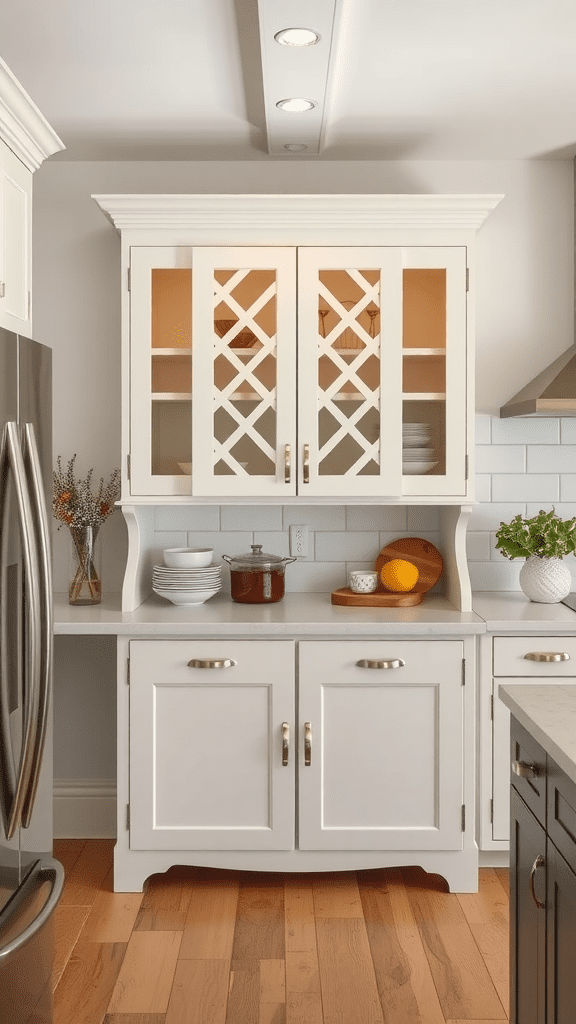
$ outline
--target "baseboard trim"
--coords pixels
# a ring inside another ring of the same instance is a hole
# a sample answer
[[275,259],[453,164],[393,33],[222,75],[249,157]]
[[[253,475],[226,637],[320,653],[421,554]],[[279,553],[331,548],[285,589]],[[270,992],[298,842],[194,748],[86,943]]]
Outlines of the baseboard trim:
[[116,838],[116,780],[88,779],[75,780],[65,779],[55,779],[53,807],[54,813],[54,837],[61,839],[83,838],[87,839]]

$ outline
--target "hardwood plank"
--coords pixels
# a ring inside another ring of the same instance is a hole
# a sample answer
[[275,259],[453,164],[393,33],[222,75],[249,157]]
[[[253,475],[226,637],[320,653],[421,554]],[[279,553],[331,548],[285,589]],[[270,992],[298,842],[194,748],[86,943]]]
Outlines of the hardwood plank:
[[468,1019],[464,1020],[459,1020],[451,1019],[446,1021],[446,1024],[509,1024],[508,1018],[496,1020],[492,1018],[489,1019],[485,1018],[481,1020],[472,1020]]
[[362,918],[362,909],[357,880],[355,874],[351,872],[336,872],[332,874],[315,876],[313,882],[314,911],[316,919],[331,918]]
[[229,977],[229,962],[224,960],[187,960],[178,962],[164,1024],[225,1024],[228,995]]
[[55,944],[53,974],[53,989],[57,985],[75,946],[85,921],[90,911],[89,907],[62,906],[58,903],[54,916],[54,928]]
[[316,949],[312,951],[286,951],[286,1024],[323,1024],[323,1016],[319,967]]
[[423,880],[402,868],[401,873],[424,946],[442,1009],[447,1019],[480,1019],[484,1017],[498,1019],[503,1016],[503,1009],[483,959],[474,940],[459,902],[450,894],[428,886],[426,875]]
[[125,944],[103,944],[78,942],[75,946],[56,988],[54,998],[54,1019],[60,1024],[101,1024],[122,963],[126,948]]
[[107,1014],[104,1018],[103,1024],[165,1024],[165,1014],[115,1014],[111,1015]]
[[116,893],[112,892],[113,878],[112,872],[104,882],[104,891],[97,894],[83,929],[81,937],[82,941],[107,943],[116,942],[128,943],[142,900],[142,893]]
[[122,966],[116,982],[108,1008],[109,1013],[165,1013],[167,1009],[181,941],[181,934],[176,932],[160,932],[149,931],[133,933],[127,946]]
[[509,868],[495,868],[494,870],[497,876],[505,891],[507,897],[509,897],[510,882],[509,879]]
[[477,894],[459,894],[457,898],[463,910],[469,926],[489,972],[503,1007],[504,1013],[508,1015],[509,1001],[509,917],[508,900],[494,869],[484,868],[479,871],[479,890]]
[[92,906],[98,892],[102,890],[104,881],[109,873],[112,863],[114,840],[93,840],[86,843],[70,872],[65,883],[61,899],[62,905],[86,906]]
[[383,1017],[364,920],[349,917],[340,919],[317,919],[318,956],[324,1024],[383,1024]]
[[259,966],[260,990],[260,999],[261,1003],[285,1003],[286,995],[286,984],[285,961],[278,959],[270,959],[268,960],[261,960]]
[[260,988],[259,979],[259,964],[257,960],[232,960],[230,966],[230,978],[227,1010],[225,1024],[259,1024],[259,992]]
[[306,882],[298,876],[286,876],[284,887],[285,917],[285,949],[295,952],[312,952],[316,958],[317,951],[313,893],[312,882]]
[[63,865],[66,877],[68,876],[88,841],[84,839],[55,839],[53,843],[53,856]]
[[394,869],[381,872],[359,873],[359,888],[381,1005],[387,1021],[418,1024],[444,1024],[444,1018],[422,942],[399,871]]
[[196,881],[191,891],[188,909],[185,921],[179,958],[183,960],[230,960],[232,955],[238,900],[240,885],[236,878],[223,877],[220,883],[212,881]]
[[270,1003],[265,1003],[261,1002],[259,1010],[259,1024],[286,1024],[286,1003],[281,1003],[276,1004]]
[[140,908],[136,917],[134,925],[134,931],[177,931],[182,932],[184,928],[186,919],[186,912],[173,910],[143,910]]
[[276,876],[271,875],[256,879],[251,878],[241,883],[237,908],[232,956],[234,960],[247,960],[284,959],[284,889],[283,880],[277,881]]
[[191,892],[196,880],[193,869],[172,869],[164,874],[152,875],[147,881],[143,895],[141,906],[142,910],[158,911],[163,910],[187,912]]

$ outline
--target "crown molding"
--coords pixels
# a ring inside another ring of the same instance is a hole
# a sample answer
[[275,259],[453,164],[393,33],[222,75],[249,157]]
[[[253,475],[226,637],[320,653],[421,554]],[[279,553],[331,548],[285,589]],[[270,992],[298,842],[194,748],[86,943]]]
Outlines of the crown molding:
[[45,159],[54,153],[65,148],[64,144],[54,131],[4,62],[0,58],[0,137],[30,171],[36,171]]
[[228,234],[235,228],[269,228],[271,224],[278,228],[316,228],[345,229],[366,227],[372,229],[401,227],[418,229],[447,228],[478,230],[488,215],[500,202],[504,195],[425,195],[377,194],[283,195],[273,194],[251,195],[144,195],[111,194],[91,196],[118,230],[184,228]]

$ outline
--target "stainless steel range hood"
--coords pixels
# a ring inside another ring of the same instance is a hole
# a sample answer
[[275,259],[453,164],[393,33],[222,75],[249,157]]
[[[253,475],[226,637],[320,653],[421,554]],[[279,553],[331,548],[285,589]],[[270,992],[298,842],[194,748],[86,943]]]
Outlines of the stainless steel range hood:
[[574,344],[527,385],[500,409],[500,418],[519,416],[534,417],[576,416],[576,344]]

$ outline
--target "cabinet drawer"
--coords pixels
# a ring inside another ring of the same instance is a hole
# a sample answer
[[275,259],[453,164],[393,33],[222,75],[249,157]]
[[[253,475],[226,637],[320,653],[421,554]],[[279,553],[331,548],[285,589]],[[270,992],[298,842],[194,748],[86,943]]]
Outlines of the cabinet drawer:
[[[495,637],[493,650],[494,676],[510,676],[567,677],[576,675],[576,636],[533,636],[531,637]],[[527,655],[542,656],[546,654],[568,655],[561,660],[553,661],[527,657]]]
[[[510,747],[511,761],[510,780],[512,785],[522,797],[529,808],[543,826],[546,820],[546,788],[547,756],[544,750],[515,718],[511,718],[511,740]],[[536,768],[536,777],[523,777],[516,774],[512,769],[512,764],[518,763]]]
[[576,784],[564,774],[564,773],[548,755],[547,778],[547,830],[551,840],[569,863],[572,868],[576,871]]

